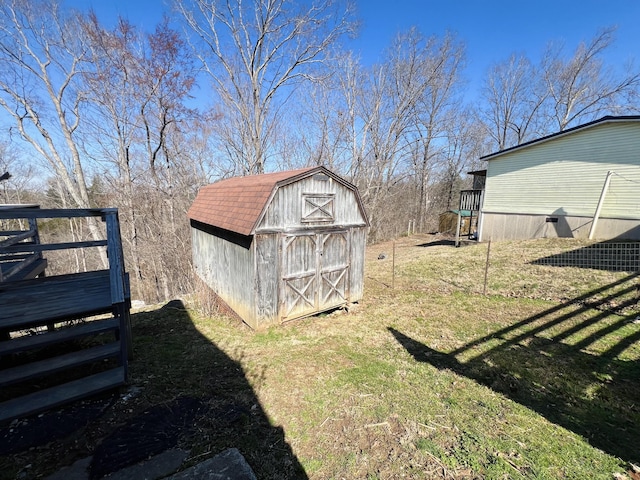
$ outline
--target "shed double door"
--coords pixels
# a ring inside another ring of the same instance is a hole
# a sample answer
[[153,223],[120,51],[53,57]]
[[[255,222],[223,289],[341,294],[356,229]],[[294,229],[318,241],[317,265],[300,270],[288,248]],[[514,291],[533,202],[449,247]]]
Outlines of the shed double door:
[[284,234],[282,238],[282,271],[280,307],[282,321],[326,310],[346,303],[349,296],[349,238],[348,231],[334,231],[330,232],[295,234]]

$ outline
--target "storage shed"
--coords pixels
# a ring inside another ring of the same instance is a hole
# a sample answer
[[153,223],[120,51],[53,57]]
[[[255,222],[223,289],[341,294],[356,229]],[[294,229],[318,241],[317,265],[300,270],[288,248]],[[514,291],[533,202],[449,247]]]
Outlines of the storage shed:
[[362,299],[364,275],[364,257],[368,222],[357,188],[322,166],[296,170],[226,179],[202,188],[188,212],[192,231],[193,263],[196,275],[229,307],[252,328],[257,329],[335,308]]
[[471,233],[471,227],[472,215],[470,210],[450,210],[439,215],[439,225],[438,230],[440,233],[451,234],[455,234],[457,230],[458,218],[460,215],[461,219],[460,232],[467,232]]

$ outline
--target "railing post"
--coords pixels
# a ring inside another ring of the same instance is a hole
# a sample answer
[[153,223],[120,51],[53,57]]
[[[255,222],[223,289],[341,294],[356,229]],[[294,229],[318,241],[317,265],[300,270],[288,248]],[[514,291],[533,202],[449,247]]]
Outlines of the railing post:
[[123,282],[124,274],[124,267],[122,255],[122,249],[117,211],[113,210],[105,210],[105,217],[107,236],[107,253],[109,260],[109,269],[110,273],[112,304],[124,302],[124,286]]
[[128,377],[128,369],[127,367],[128,359],[132,359],[131,330],[128,300],[128,289],[125,283],[127,280],[125,275],[124,260],[122,247],[118,214],[117,209],[105,209],[104,212],[107,234],[107,251],[109,262],[110,282],[112,303],[114,306],[115,312],[119,318],[120,328],[121,356],[121,363],[124,369],[125,375],[125,381]]
[[[36,217],[29,217],[28,220],[29,225],[29,229],[34,232],[33,239],[33,244],[39,245],[40,241],[38,225]],[[42,250],[35,253],[37,259],[42,259],[43,257]],[[44,275],[44,271],[43,273],[42,275]]]

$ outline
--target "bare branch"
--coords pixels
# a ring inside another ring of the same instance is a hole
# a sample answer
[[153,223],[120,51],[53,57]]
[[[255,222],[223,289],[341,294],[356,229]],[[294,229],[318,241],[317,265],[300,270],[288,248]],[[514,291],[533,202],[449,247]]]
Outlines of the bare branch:
[[186,1],[178,1],[178,8],[187,23],[199,37],[203,45],[196,50],[206,70],[214,81],[217,95],[228,108],[223,131],[227,150],[232,153],[240,170],[246,173],[256,173],[264,171],[282,108],[297,84],[313,78],[314,67],[326,57],[328,47],[351,29],[350,9],[330,0],[315,0],[304,4],[290,0],[247,0],[243,1],[219,0],[194,0],[190,8]]

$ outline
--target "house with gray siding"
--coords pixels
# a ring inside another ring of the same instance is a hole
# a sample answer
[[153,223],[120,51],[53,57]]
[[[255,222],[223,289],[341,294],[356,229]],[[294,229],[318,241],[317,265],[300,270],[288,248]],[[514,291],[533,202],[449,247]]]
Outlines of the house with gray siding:
[[320,166],[295,170],[227,179],[202,187],[188,212],[192,232],[193,266],[197,277],[205,284],[224,307],[230,309],[252,328],[259,329],[359,301],[363,295],[365,245],[369,223],[356,187],[324,167]]
[[593,238],[598,240],[623,239],[640,240],[640,116],[607,116],[595,121],[482,157],[487,163],[485,187],[478,234],[480,241],[553,237]]

